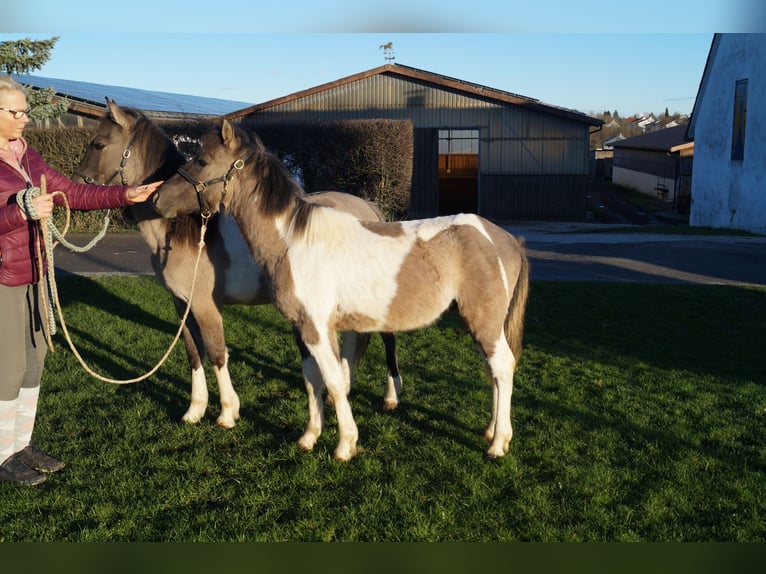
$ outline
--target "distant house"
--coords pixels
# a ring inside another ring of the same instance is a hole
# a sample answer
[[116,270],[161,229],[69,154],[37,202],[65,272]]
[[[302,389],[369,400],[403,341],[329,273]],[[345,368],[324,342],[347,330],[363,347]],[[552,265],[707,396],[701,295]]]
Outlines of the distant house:
[[[591,151],[591,177],[598,179],[612,179],[613,151],[613,147],[614,143],[624,140],[625,136],[620,133],[604,141],[600,147]],[[610,125],[614,123],[613,119]]]
[[591,128],[600,128],[603,121],[573,110],[543,103],[535,99],[399,64],[386,65],[228,114],[231,120],[255,127],[278,124],[357,119],[409,119],[414,127],[413,179],[410,215],[419,217],[468,211],[496,219],[582,217],[587,209],[587,185],[589,173],[589,142]]
[[696,144],[686,138],[686,124],[654,131],[612,143],[613,149],[612,181],[616,184],[650,195],[673,202],[682,211],[687,211],[690,199],[692,167]]
[[121,106],[133,107],[145,112],[157,121],[215,117],[252,105],[251,103],[162,92],[68,80],[28,75],[15,75],[14,79],[27,86],[37,89],[53,88],[57,97],[70,101],[69,111],[59,120],[62,125],[85,125],[92,124],[106,112],[106,97],[116,101]]
[[695,152],[690,225],[739,229],[766,234],[766,110],[766,34],[716,34],[713,38],[686,135],[695,141]]
[[622,141],[626,138],[621,133],[603,142],[603,150],[612,150],[615,143]]

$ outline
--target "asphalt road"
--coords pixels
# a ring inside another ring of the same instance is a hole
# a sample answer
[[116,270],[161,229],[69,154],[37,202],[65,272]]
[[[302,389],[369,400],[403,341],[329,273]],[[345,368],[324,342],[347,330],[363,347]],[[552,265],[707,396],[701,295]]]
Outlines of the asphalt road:
[[[766,237],[663,235],[634,232],[624,233],[625,228],[599,224],[529,222],[506,226],[515,235],[524,237],[529,251],[532,280],[659,282],[710,284],[756,285],[766,286]],[[105,275],[153,275],[148,247],[139,234],[112,234],[106,235],[96,247],[85,253],[74,253],[59,245],[55,251],[56,276],[71,274],[90,276]],[[70,234],[66,239],[77,245],[87,244],[92,235]]]

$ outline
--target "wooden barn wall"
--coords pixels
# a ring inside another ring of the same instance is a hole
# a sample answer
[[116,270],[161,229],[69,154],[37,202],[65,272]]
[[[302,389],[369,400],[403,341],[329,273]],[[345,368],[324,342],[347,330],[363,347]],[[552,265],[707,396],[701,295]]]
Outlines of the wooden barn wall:
[[254,126],[281,123],[332,121],[347,119],[410,119],[415,129],[415,163],[413,167],[413,190],[412,213],[418,216],[430,216],[438,213],[438,152],[435,139],[438,129],[478,129],[480,138],[479,165],[479,212],[488,217],[507,217],[508,212],[523,217],[581,216],[585,213],[583,183],[589,169],[589,125],[518,105],[504,105],[416,81],[385,75],[377,75],[290,101],[259,112],[242,120]]

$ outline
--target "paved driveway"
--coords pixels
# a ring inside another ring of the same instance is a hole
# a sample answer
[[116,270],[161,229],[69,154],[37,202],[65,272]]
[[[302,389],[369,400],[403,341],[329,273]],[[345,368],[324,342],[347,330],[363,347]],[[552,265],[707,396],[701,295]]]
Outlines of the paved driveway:
[[[508,231],[525,238],[529,250],[532,280],[668,282],[716,284],[739,284],[766,285],[766,237],[658,235],[644,233],[604,232],[611,226],[600,224],[530,222],[507,225]],[[84,254],[73,253],[60,246],[54,251],[57,275],[73,274],[86,275],[152,275],[149,250],[139,234],[109,234],[92,250]],[[68,239],[78,245],[86,244],[92,235],[71,234]],[[600,233],[584,233],[594,228]],[[616,231],[626,228],[613,226]]]

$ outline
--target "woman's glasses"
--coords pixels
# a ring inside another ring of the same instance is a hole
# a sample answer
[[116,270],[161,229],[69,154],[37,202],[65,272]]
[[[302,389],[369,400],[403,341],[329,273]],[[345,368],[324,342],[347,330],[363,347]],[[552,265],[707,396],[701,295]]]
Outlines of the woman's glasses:
[[0,107],[0,110],[5,111],[11,113],[14,119],[21,119],[24,115],[29,116],[28,115],[31,110],[31,108],[27,108],[26,110],[14,110]]

